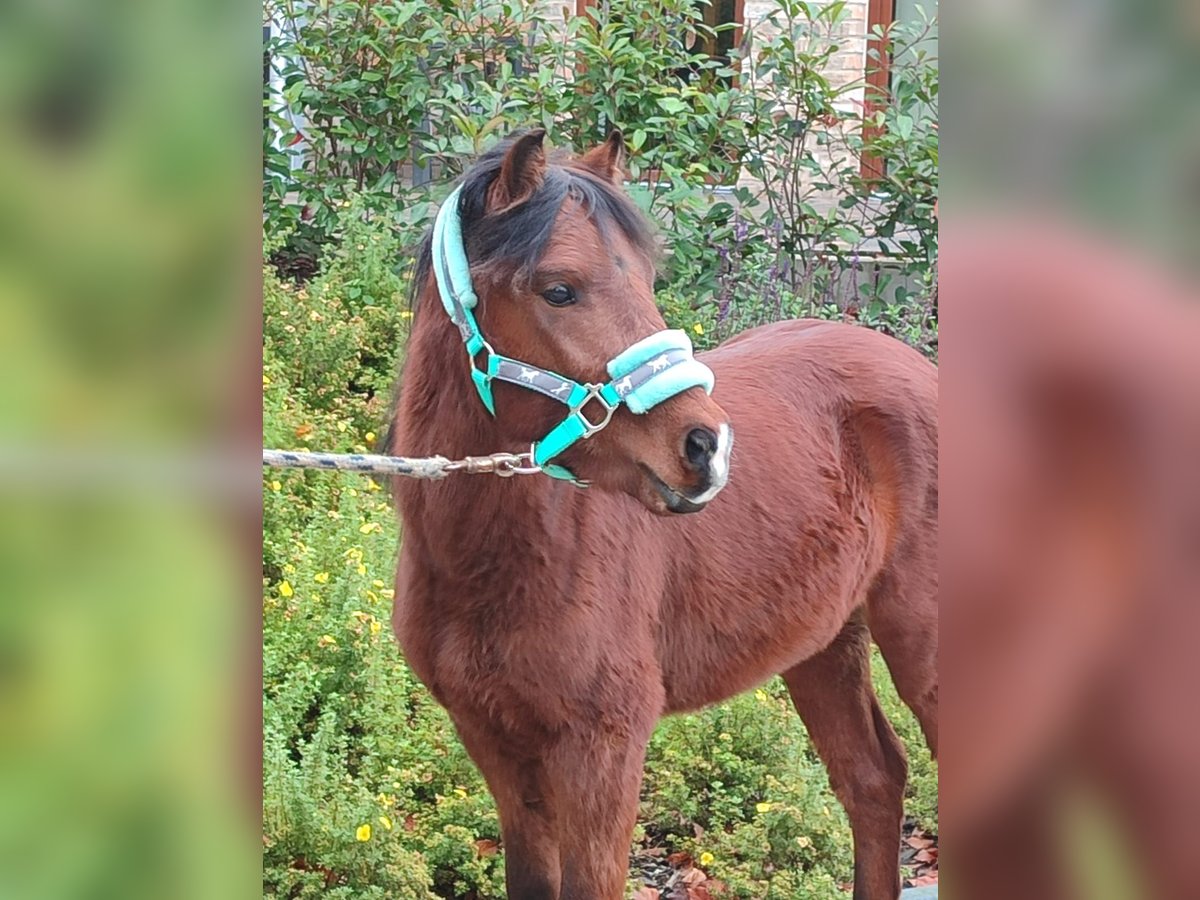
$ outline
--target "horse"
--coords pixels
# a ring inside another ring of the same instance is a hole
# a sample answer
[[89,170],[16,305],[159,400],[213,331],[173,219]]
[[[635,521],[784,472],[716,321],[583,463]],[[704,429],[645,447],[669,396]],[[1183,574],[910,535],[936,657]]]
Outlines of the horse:
[[[907,764],[903,748],[881,710],[869,679],[869,641],[873,638],[937,757],[937,368],[898,340],[855,325],[802,319],[755,328],[696,358],[716,383],[693,383],[639,414],[624,406],[581,413],[596,429],[554,457],[565,477],[398,479],[392,488],[405,533],[397,567],[392,628],[412,669],[446,710],[498,805],[509,900],[616,900],[624,895],[647,741],[660,717],[712,705],[781,673],[854,833],[854,900],[895,900]],[[452,198],[478,321],[465,328],[441,288],[436,240],[426,239],[414,270],[414,318],[386,445],[395,455],[463,455],[527,448],[562,419],[562,405],[548,392],[492,376],[499,351],[587,382],[591,402],[613,356],[666,327],[654,301],[655,241],[652,230],[623,189],[623,144],[619,133],[579,156],[547,154],[540,130],[513,136],[475,160]],[[493,393],[483,404],[473,396],[484,381]]]

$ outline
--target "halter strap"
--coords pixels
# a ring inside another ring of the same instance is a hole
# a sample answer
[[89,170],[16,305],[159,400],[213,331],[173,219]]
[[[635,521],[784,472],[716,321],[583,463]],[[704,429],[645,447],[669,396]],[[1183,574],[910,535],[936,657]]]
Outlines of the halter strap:
[[[567,417],[532,447],[533,460],[546,474],[585,486],[567,468],[549,462],[581,439],[586,439],[606,427],[622,403],[634,414],[643,414],[660,403],[692,387],[701,387],[710,395],[716,378],[708,367],[694,358],[691,340],[682,330],[664,330],[638,341],[606,364],[611,381],[603,384],[581,383],[553,371],[496,353],[483,336],[473,312],[478,300],[471,283],[460,218],[461,186],[455,189],[442,205],[435,220],[431,249],[432,264],[442,304],[466,346],[474,385],[489,414],[496,415],[491,383],[500,380],[534,391],[568,406]],[[476,362],[483,353],[482,365]]]

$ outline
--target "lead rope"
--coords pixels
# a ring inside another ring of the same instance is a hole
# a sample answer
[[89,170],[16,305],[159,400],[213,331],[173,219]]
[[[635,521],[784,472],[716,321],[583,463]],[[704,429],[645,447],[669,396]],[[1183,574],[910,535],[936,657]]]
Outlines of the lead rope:
[[477,474],[494,474],[501,477],[536,474],[543,470],[532,461],[532,451],[517,454],[499,452],[484,456],[471,456],[453,461],[441,456],[422,458],[399,457],[371,454],[343,454],[263,449],[263,467],[284,468],[317,469],[411,477],[421,479],[440,479],[454,473]]

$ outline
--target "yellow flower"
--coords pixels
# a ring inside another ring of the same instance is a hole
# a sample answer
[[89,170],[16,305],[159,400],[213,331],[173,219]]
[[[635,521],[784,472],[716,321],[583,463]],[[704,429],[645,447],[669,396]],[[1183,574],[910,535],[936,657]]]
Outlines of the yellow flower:
[[732,741],[732,735],[726,732],[721,732],[718,736],[720,740],[725,741]]
[[294,594],[293,589],[289,582],[285,580],[279,585],[279,594],[285,598],[291,598]]
[[373,620],[370,624],[370,630],[372,634],[379,634],[382,629],[381,623],[377,620]]
[[264,387],[270,386],[272,382],[270,378],[265,373],[262,377],[262,383]]
[[338,422],[336,427],[339,432],[343,433],[347,431],[347,425],[343,422]]
[[702,866],[709,866],[716,860],[712,853],[706,851],[700,854],[699,861]]
[[465,799],[468,797],[468,793],[465,788],[459,787],[454,788],[454,794],[463,799]]
[[360,563],[356,568],[357,574],[361,575],[365,575],[367,571],[365,565]]
[[389,817],[385,815],[381,815],[378,820],[383,827],[388,831],[392,830],[393,825]]
[[812,843],[810,838],[806,836],[801,836],[796,838],[796,843],[800,848],[805,849],[809,848]]
[[403,319],[408,319],[412,318],[413,314],[411,310],[402,310],[400,313],[400,317]]
[[761,689],[757,689],[755,692],[755,696],[758,701],[764,703],[770,701],[770,696],[765,690]]
[[367,444],[373,444],[376,439],[376,434],[372,431],[368,431],[365,435],[365,440]]
[[272,480],[270,483],[270,487],[273,492],[279,492],[281,489],[281,482],[277,480]]
[[378,579],[372,580],[372,586],[376,588],[381,589],[385,587],[384,581]]
[[368,487],[370,491],[375,492],[380,491],[381,487],[372,479],[368,479]]
[[696,335],[704,335],[704,329],[701,323],[698,322],[693,325],[692,329]]
[[357,497],[359,492],[355,489],[351,488],[347,490],[349,491],[348,492],[351,497]]
[[325,572],[321,572],[314,575],[314,581],[320,584],[324,584],[328,583],[330,577],[329,573]]
[[773,805],[769,802],[760,802],[756,804],[756,811],[759,813],[766,813],[770,811]]
[[364,534],[369,534],[376,531],[380,531],[381,527],[378,523],[372,522],[364,522],[359,528],[360,533]]
[[355,832],[356,841],[365,842],[370,840],[372,832],[371,827],[369,823],[364,823],[357,828]]

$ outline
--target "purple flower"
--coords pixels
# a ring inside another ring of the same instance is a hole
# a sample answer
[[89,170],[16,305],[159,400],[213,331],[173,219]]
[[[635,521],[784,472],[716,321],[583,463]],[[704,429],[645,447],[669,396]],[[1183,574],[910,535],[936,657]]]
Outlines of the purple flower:
[[723,324],[728,318],[731,310],[732,300],[732,294],[728,291],[724,291],[718,304],[718,313],[717,320],[718,324]]

